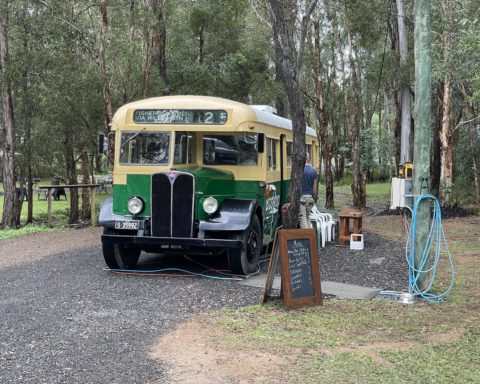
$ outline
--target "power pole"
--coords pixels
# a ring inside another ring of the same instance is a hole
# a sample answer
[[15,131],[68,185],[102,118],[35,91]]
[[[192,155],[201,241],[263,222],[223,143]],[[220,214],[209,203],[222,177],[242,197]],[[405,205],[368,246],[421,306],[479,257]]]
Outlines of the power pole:
[[[431,111],[431,13],[430,0],[415,0],[414,7],[415,22],[414,33],[415,75],[415,104],[414,117],[415,121],[414,144],[414,189],[416,197],[429,192],[430,172],[430,156],[432,144]],[[422,255],[429,234],[430,222],[430,200],[424,198],[418,207],[416,220],[417,224],[416,236],[414,245],[415,249],[415,268],[419,268]],[[430,274],[424,273],[418,277],[417,284],[420,289],[425,288]]]

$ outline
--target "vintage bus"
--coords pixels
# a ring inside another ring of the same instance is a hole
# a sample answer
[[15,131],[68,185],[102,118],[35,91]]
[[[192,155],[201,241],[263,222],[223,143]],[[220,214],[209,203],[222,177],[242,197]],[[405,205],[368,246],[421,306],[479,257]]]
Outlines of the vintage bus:
[[[250,274],[257,270],[262,249],[272,241],[279,222],[280,208],[286,199],[292,163],[292,125],[290,120],[274,115],[272,107],[248,105],[220,98],[196,96],[169,96],[146,99],[124,105],[113,116],[112,129],[115,133],[115,153],[113,177],[113,197],[106,200],[100,211],[99,222],[104,228],[102,243],[105,262],[111,269],[128,269],[135,268],[142,250],[153,253],[164,253],[226,255],[232,271],[238,274]],[[316,132],[311,128],[307,128],[306,136],[307,150],[311,155],[313,164],[318,164],[318,143]]]

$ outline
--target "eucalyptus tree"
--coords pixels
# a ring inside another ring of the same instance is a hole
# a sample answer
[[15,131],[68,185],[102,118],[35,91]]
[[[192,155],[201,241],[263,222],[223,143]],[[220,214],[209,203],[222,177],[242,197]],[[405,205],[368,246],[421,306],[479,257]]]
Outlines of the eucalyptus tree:
[[276,61],[287,96],[292,120],[293,136],[293,151],[291,177],[288,199],[290,203],[288,210],[283,215],[284,224],[286,228],[296,228],[298,224],[298,216],[302,177],[306,156],[305,140],[306,124],[304,108],[300,87],[303,59],[309,19],[317,4],[317,0],[311,1],[308,5],[302,2],[299,7],[301,21],[298,31],[292,30],[296,25],[286,24],[286,12],[291,11],[291,4],[286,4],[277,0],[269,0],[272,18],[273,35],[276,54]]
[[[471,107],[475,105],[475,89],[479,87],[475,80],[475,75],[478,71],[478,25],[478,8],[475,1],[468,1],[456,2],[444,0],[434,8],[433,28],[436,33],[433,34],[433,75],[438,84],[441,100],[437,115],[440,152],[440,168],[439,197],[442,205],[454,205],[457,201],[452,194],[455,188],[455,179],[460,180],[462,175],[458,174],[458,170],[465,170],[471,180],[475,181],[475,175],[479,174],[471,169],[475,166],[478,152],[474,136],[470,137],[474,131],[475,115]],[[475,193],[472,183],[466,183],[461,194]],[[466,145],[472,148],[471,152],[455,151],[455,146]],[[464,163],[472,164],[466,167]]]
[[333,76],[327,76],[325,81],[324,70],[324,66],[322,56],[322,50],[323,42],[327,39],[322,39],[323,34],[322,30],[325,30],[325,26],[321,25],[322,15],[317,8],[317,12],[314,12],[313,33],[312,62],[313,66],[315,95],[314,100],[314,105],[319,125],[319,132],[321,151],[323,162],[325,178],[325,208],[333,208],[334,204],[333,183],[333,179],[329,138],[329,112],[327,108],[327,95],[328,89],[332,87],[333,80],[335,80]]
[[169,86],[172,93],[214,95],[244,102],[269,103],[276,92],[269,65],[272,50],[270,45],[271,33],[267,24],[258,22],[258,16],[249,5],[247,0],[233,2],[226,0],[219,1],[209,0],[190,1],[180,0],[172,7],[167,7],[166,25],[168,34],[166,54],[169,71]]
[[[21,200],[17,197],[16,186],[15,147],[15,127],[14,112],[11,82],[11,64],[9,60],[9,38],[8,40],[9,5],[9,1],[5,1],[0,4],[0,66],[3,127],[3,173],[4,201],[2,221],[2,225],[6,227],[15,227],[19,225],[19,207]],[[20,195],[23,201],[23,194]]]

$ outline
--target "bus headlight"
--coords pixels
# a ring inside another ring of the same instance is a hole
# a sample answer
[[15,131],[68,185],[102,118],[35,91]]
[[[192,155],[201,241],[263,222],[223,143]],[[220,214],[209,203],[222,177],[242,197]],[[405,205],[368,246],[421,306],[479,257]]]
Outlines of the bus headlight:
[[144,203],[142,199],[140,197],[134,196],[129,200],[127,205],[128,209],[128,210],[132,215],[136,215],[142,212],[144,208]]
[[215,212],[218,208],[218,201],[213,197],[207,197],[203,202],[203,208],[206,213],[211,214]]

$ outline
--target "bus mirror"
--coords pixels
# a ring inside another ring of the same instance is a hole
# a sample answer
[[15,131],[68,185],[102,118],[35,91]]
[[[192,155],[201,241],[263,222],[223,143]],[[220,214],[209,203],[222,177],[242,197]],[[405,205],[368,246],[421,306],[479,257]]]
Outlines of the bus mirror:
[[264,151],[265,136],[264,133],[259,133],[257,136],[257,149],[258,153],[263,153]]
[[97,139],[97,154],[99,155],[104,154],[105,150],[104,148],[105,136],[103,133],[99,133]]

